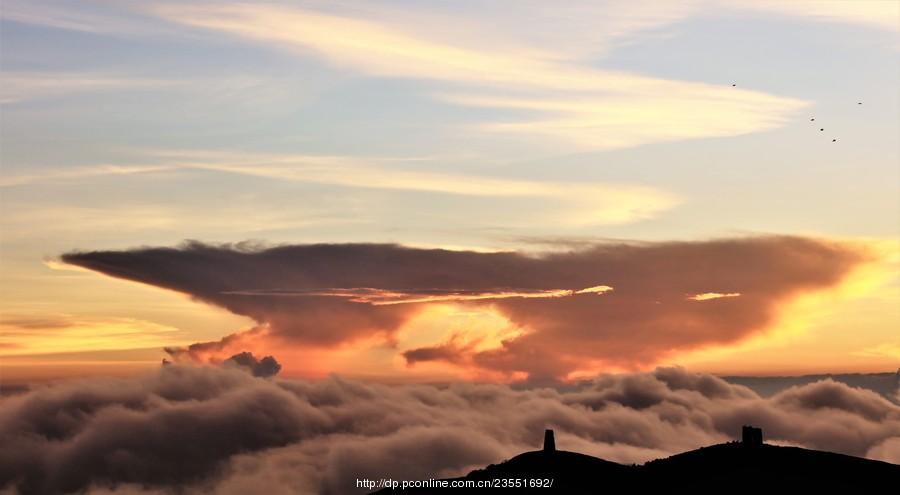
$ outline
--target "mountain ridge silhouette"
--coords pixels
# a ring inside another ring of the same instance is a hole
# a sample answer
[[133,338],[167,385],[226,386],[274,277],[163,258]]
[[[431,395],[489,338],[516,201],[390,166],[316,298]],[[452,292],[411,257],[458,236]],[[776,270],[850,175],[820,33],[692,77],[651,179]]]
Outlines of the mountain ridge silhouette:
[[467,493],[500,491],[511,494],[572,494],[635,491],[639,493],[665,492],[688,493],[782,493],[788,491],[834,493],[866,493],[900,484],[900,465],[841,454],[795,447],[744,443],[736,441],[708,446],[637,465],[625,465],[579,453],[557,450],[541,450],[525,452],[503,462],[472,471],[465,476],[445,479],[470,481],[552,479],[552,486],[539,488],[502,488],[386,488],[373,493],[380,495],[395,494]]

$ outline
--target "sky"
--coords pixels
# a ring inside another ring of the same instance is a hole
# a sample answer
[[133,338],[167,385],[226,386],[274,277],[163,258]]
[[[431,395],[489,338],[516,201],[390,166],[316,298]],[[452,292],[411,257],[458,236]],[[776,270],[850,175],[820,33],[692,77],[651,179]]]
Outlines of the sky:
[[218,363],[241,351],[277,356],[283,376],[319,379],[333,374],[373,382],[566,382],[605,373],[639,373],[674,364],[702,373],[759,375],[891,371],[900,366],[900,64],[900,4],[894,1],[470,2],[274,2],[270,3],[4,0],[0,16],[0,384],[31,382],[74,376],[130,376],[159,367],[159,362]]

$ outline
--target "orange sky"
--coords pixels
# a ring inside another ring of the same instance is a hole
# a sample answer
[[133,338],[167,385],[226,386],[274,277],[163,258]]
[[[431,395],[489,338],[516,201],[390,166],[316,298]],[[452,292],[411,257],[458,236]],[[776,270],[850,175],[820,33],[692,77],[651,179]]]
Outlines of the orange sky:
[[[71,376],[131,374],[158,366],[162,359],[218,360],[244,350],[277,356],[287,375],[320,377],[332,372],[387,381],[563,379],[677,363],[702,372],[757,375],[894,370],[900,365],[900,202],[898,7],[897,2],[668,2],[490,5],[343,2],[274,4],[105,2],[69,3],[8,0],[1,11],[0,84],[0,384]],[[275,263],[266,262],[267,246],[297,251]],[[303,247],[322,242],[335,244],[312,253]],[[162,258],[139,246],[162,246]]]
[[[563,356],[572,363],[557,378],[579,378],[602,372],[630,371],[672,364],[715,373],[772,375],[832,372],[874,372],[894,369],[900,351],[896,337],[898,322],[896,275],[897,259],[892,254],[893,243],[873,242],[848,244],[871,254],[866,261],[856,264],[836,281],[779,296],[748,311],[772,312],[772,318],[734,338],[688,341],[647,354],[638,349],[655,345],[652,339],[622,346],[620,358],[612,359],[602,349],[580,353],[576,350],[596,340],[590,333],[566,335],[538,319],[528,323],[497,304],[509,300],[528,305],[530,301],[583,298],[579,304],[593,305],[616,294],[616,287],[579,294],[575,291],[517,293],[506,290],[489,297],[412,296],[410,305],[417,308],[394,329],[369,330],[326,343],[297,340],[263,320],[255,330],[251,321],[173,292],[84,271],[59,271],[94,285],[99,294],[109,291],[142,303],[136,317],[90,318],[61,313],[41,318],[4,319],[3,380],[9,383],[77,375],[130,374],[157,366],[163,357],[172,359],[162,347],[183,347],[197,341],[213,341],[239,330],[222,345],[202,348],[174,357],[198,362],[219,361],[242,351],[278,357],[286,376],[322,377],[332,373],[391,382],[464,380],[513,381],[539,371],[528,364],[496,367],[478,361],[499,352],[515,357],[504,344],[522,342],[543,333],[563,339],[585,338],[575,346],[549,344],[545,351]],[[751,287],[746,293],[726,291],[727,297],[684,293],[685,308],[699,308],[691,319],[716,310],[713,305],[753,298]],[[665,319],[667,326],[652,327],[651,332],[666,332],[679,326],[678,320]],[[728,334],[727,325],[740,322],[726,319],[711,331]],[[742,278],[738,272],[725,263],[721,276]],[[211,327],[207,334],[182,330],[189,325]],[[374,308],[372,300],[364,299],[350,303]],[[654,276],[666,283],[663,265]],[[393,290],[390,298],[407,297]],[[688,245],[708,250],[704,243]],[[301,311],[293,318],[309,318]],[[621,325],[633,325],[627,317]]]

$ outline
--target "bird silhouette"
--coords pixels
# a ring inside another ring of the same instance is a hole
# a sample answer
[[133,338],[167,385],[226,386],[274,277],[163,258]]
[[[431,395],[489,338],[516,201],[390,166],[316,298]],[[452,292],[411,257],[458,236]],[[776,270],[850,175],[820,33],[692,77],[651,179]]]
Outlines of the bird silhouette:
[[820,131],[824,131],[824,128],[820,128]]
[[832,142],[836,142],[836,139],[833,139]]
[[810,121],[815,121],[815,118],[811,118]]

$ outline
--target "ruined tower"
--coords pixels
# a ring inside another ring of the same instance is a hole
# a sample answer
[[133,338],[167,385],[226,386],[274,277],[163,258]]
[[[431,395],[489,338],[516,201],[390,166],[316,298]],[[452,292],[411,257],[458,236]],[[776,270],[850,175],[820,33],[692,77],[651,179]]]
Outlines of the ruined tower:
[[543,447],[543,451],[548,452],[552,452],[556,450],[555,444],[554,433],[552,429],[546,429],[545,431]]
[[762,429],[755,427],[746,425],[742,427],[742,444],[746,446],[758,446],[763,444]]
[[895,372],[895,377],[894,392],[898,394],[900,394],[900,368],[898,368],[896,374]]

